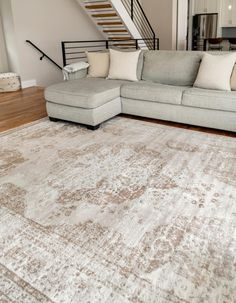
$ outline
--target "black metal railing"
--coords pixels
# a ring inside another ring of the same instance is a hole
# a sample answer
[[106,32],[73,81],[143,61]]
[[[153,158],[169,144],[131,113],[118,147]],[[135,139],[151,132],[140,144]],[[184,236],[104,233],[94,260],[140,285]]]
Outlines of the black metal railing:
[[147,45],[149,45],[149,49],[154,50],[159,49],[159,39],[155,38],[144,38],[142,39],[131,39],[119,40],[121,39],[113,40],[115,39],[109,40],[102,40],[80,41],[63,41],[62,43],[63,65],[64,66],[77,61],[86,61],[87,59],[86,52],[97,51],[103,51],[112,47],[120,48],[124,49],[134,49],[147,48]]
[[46,58],[58,68],[61,70],[62,70],[62,67],[58,64],[52,59],[44,52],[37,46],[32,42],[30,40],[26,40],[27,44],[28,43],[32,46],[40,53],[41,53],[41,55],[40,60],[44,60],[42,59]]
[[156,34],[151,25],[148,18],[147,17],[142,6],[139,1],[140,0],[121,0],[123,4],[130,16],[139,32],[142,37],[145,37],[149,39],[151,39],[147,41],[147,48],[156,50],[155,49],[156,44],[155,43],[156,38]]

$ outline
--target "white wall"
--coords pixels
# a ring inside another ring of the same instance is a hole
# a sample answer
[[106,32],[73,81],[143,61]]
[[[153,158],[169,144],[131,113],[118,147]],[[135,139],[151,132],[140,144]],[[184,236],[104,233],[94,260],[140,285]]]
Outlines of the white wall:
[[169,50],[175,48],[175,41],[173,33],[173,23],[175,20],[173,21],[173,0],[142,0],[142,4],[145,12],[150,21],[151,24],[157,36],[160,40],[160,49],[165,50]]
[[5,38],[2,24],[1,15],[0,16],[0,73],[9,71],[8,70],[8,62],[5,43]]
[[[11,2],[12,16],[14,27],[14,35],[16,43],[15,53],[18,57],[19,71],[22,81],[27,81],[36,79],[37,85],[44,86],[60,81],[62,79],[61,72],[46,59],[39,61],[40,54],[25,42],[26,39],[30,40],[37,45],[55,61],[60,65],[62,65],[61,41],[66,40],[83,40],[100,39],[101,35],[83,10],[81,9],[76,0],[1,0],[2,3]],[[7,32],[11,28],[4,28]],[[12,67],[14,72],[15,67]]]
[[142,3],[147,16],[156,33],[160,40],[160,50],[185,50],[186,48],[187,27],[188,5],[188,0],[142,0]]
[[2,21],[4,36],[6,44],[6,49],[8,61],[8,67],[9,71],[13,71],[17,73],[21,72],[20,71],[17,49],[15,30],[15,26],[14,25],[12,12],[11,1],[9,0],[0,0],[0,12]]

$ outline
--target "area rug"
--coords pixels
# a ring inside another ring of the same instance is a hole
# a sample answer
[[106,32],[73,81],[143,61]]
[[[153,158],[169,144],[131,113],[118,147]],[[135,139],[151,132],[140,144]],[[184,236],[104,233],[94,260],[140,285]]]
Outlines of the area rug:
[[0,297],[0,302],[29,303],[39,302],[52,303],[168,303],[173,302],[198,303],[235,303],[236,290],[236,139],[166,126],[153,123],[118,117],[106,123],[98,130],[94,132],[76,125],[61,122],[55,123],[45,120],[0,136]]

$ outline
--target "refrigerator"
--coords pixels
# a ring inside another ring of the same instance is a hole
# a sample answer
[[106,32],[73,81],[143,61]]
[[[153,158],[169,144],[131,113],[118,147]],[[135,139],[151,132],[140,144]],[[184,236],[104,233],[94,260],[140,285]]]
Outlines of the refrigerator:
[[192,50],[197,50],[201,51],[204,50],[204,39],[211,38],[216,38],[217,36],[218,16],[218,14],[198,14],[200,15],[195,15],[193,18],[192,43]]

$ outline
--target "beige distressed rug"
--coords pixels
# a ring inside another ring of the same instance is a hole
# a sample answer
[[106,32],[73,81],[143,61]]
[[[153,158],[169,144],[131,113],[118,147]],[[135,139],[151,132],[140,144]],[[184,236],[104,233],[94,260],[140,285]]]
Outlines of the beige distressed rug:
[[43,302],[48,303],[167,303],[171,302],[200,303],[234,303],[236,296],[236,139],[160,125],[119,117],[104,124],[100,130],[93,132],[75,125],[63,123],[52,123],[46,120],[0,136],[0,302],[29,303]]

